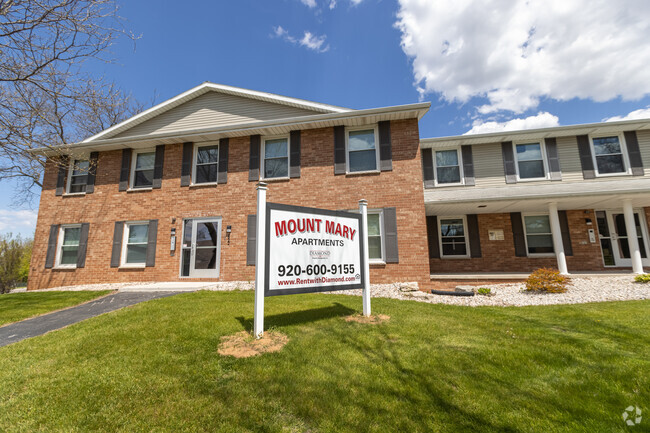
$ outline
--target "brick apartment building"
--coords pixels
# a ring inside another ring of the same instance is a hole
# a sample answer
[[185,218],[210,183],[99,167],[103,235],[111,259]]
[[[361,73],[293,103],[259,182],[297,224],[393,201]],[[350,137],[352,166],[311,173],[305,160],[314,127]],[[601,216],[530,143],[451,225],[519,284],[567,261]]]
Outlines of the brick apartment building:
[[[558,267],[562,272],[631,269],[639,273],[648,263],[648,219],[650,207],[650,121],[618,122],[492,134],[424,139],[419,138],[418,121],[429,109],[428,103],[362,110],[354,110],[216,84],[205,83],[79,143],[66,146],[63,158],[50,149],[35,150],[51,156],[45,170],[28,289],[90,283],[153,281],[254,281],[254,221],[257,182],[268,182],[268,201],[338,210],[356,210],[360,198],[368,199],[371,282],[416,281],[424,286],[449,284],[464,275],[527,272],[543,266]],[[179,240],[172,249],[172,235]]]

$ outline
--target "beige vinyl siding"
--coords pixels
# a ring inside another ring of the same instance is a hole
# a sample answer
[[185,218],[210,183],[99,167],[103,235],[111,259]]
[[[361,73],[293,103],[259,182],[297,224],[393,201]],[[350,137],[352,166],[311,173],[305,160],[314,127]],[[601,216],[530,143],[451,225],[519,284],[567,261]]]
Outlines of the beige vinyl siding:
[[506,186],[504,172],[502,152],[500,143],[485,144],[472,146],[472,153],[474,164],[475,179],[476,187],[485,187]]
[[650,130],[643,130],[641,131],[637,131],[637,139],[639,144],[639,148],[641,153],[645,177],[650,175]]
[[562,181],[565,182],[569,182],[584,181],[578,148],[577,139],[575,136],[568,136],[566,137],[559,137],[556,139],[558,151],[558,155],[561,169]]
[[262,121],[320,114],[319,112],[241,97],[214,92],[209,92],[196,98],[116,135],[116,137],[120,138],[159,133],[171,133],[198,128],[216,127]]

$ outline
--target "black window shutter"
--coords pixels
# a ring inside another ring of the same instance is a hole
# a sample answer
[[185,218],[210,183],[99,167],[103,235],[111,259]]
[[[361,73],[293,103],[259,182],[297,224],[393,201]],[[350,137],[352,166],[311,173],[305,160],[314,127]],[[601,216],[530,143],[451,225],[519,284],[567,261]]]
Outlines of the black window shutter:
[[119,187],[119,191],[126,191],[128,188],[132,154],[132,149],[123,149],[122,156],[122,162],[121,167]]
[[548,169],[549,167],[550,180],[554,181],[558,181],[562,180],[560,163],[559,158],[556,138],[545,138],[545,146],[547,157]]
[[632,175],[637,176],[644,176],[644,172],[642,159],[638,141],[637,135],[635,131],[625,131],[624,135],[632,173]]
[[502,142],[502,153],[504,166],[505,180],[507,184],[516,183],[516,171],[514,155],[513,148],[513,144],[510,140],[509,142]]
[[89,231],[89,223],[83,223],[81,226],[79,245],[77,257],[77,265],[76,263],[77,268],[81,268],[85,267],[85,263],[86,257],[87,247]]
[[161,188],[162,184],[163,173],[164,167],[164,161],[165,145],[158,145],[155,149],[154,175],[153,181],[152,188]]
[[438,229],[437,216],[431,215],[426,217],[426,221],[428,242],[429,258],[440,258],[439,239],[438,233]]
[[573,256],[573,252],[571,242],[570,233],[567,215],[566,211],[563,210],[558,212],[562,240],[565,256]]
[[478,221],[478,216],[475,214],[470,214],[466,216],[468,225],[467,230],[469,239],[470,255],[473,258],[478,258],[482,257],[481,251],[480,238],[479,226]]
[[56,254],[57,241],[59,229],[59,225],[51,225],[50,230],[47,249],[46,257],[45,268],[51,268],[54,266],[54,262]]
[[113,240],[112,249],[111,260],[110,267],[119,267],[120,265],[123,231],[124,225],[124,221],[117,221],[115,223]]
[[346,165],[345,142],[345,126],[334,126],[334,174],[337,175],[346,173]]
[[399,263],[398,241],[397,234],[396,207],[383,208],[383,217],[385,240],[385,255],[386,253],[385,262],[388,263]]
[[58,171],[56,189],[55,196],[61,196],[65,191],[66,185],[66,181],[69,162],[69,157],[63,155],[58,161]]
[[421,149],[422,166],[423,168],[423,174],[424,188],[434,188],[435,186],[434,170],[433,163],[433,152],[431,148]]
[[191,142],[185,142],[183,145],[182,159],[181,176],[181,186],[189,186],[191,183],[191,177],[193,158],[193,152],[194,144]]
[[256,255],[256,215],[248,215],[247,226],[247,231],[246,264],[249,265],[255,265]]
[[300,178],[301,162],[301,130],[290,131],[290,166],[289,168],[290,178]]
[[158,220],[156,219],[152,220],[149,220],[148,233],[148,240],[146,254],[146,258],[145,267],[154,267],[155,265],[156,246],[157,242]]
[[251,135],[250,138],[249,170],[249,181],[258,181],[260,178],[260,163],[261,141],[261,135]]
[[525,236],[523,226],[522,215],[518,212],[510,213],[511,223],[516,257],[527,257]]
[[462,163],[463,167],[464,182],[466,186],[475,186],[475,179],[473,161],[472,149],[471,145],[462,145],[461,148]]
[[85,192],[88,194],[93,193],[95,184],[97,170],[98,158],[99,152],[91,152],[89,159],[89,167],[87,177],[87,182]]
[[390,121],[379,121],[378,124],[379,141],[380,161],[380,171],[392,171],[392,153],[391,134]]
[[591,149],[588,136],[586,135],[580,135],[576,137],[577,141],[581,165],[584,179],[591,179],[595,178],[595,172],[592,157]]
[[219,140],[219,160],[218,167],[217,184],[226,184],[227,182],[228,167],[229,149],[229,138],[223,138]]

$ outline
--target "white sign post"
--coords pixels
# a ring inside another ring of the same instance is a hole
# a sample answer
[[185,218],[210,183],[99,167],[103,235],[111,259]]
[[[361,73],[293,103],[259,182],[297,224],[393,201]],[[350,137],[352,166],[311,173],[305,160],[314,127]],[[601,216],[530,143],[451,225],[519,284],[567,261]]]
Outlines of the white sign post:
[[257,186],[257,207],[256,230],[256,251],[255,274],[255,295],[254,318],[254,336],[258,339],[262,337],[264,328],[264,297],[265,283],[264,279],[265,275],[265,240],[266,236],[265,232],[266,226],[266,194],[267,188],[266,183],[260,182]]
[[[364,275],[364,283],[362,295],[363,299],[363,315],[367,317],[371,315],[370,294],[369,267],[369,260],[368,239],[367,235],[362,238],[363,245],[364,263],[363,269]],[[359,201],[359,209],[362,219],[362,231],[366,234],[368,233],[367,218],[367,202],[364,198]]]

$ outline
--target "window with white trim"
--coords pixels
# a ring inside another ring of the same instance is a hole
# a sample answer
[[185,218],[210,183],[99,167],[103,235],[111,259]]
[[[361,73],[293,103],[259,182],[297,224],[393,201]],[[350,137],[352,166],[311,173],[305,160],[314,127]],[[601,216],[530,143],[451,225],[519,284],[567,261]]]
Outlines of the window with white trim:
[[554,254],[553,238],[552,236],[549,217],[548,215],[524,215],[524,230],[528,255],[549,254]]
[[449,149],[445,150],[436,150],[434,153],[434,165],[436,185],[449,185],[460,184],[462,183],[461,160],[459,149]]
[[367,213],[368,235],[367,233],[368,241],[369,260],[371,261],[381,262],[385,261],[383,239],[384,235],[383,230],[383,212],[380,210],[368,210]]
[[546,166],[544,158],[544,151],[543,144],[538,142],[533,143],[527,143],[515,144],[515,154],[518,179],[544,179],[547,175]]
[[85,193],[90,165],[89,160],[76,159],[72,160],[68,172],[67,193],[72,194],[81,193]]
[[59,230],[56,263],[56,267],[64,268],[68,267],[72,268],[76,267],[79,247],[81,234],[81,224],[76,224],[72,225],[62,225]]
[[377,171],[379,167],[378,154],[378,139],[377,128],[366,128],[360,129],[351,129],[346,131],[346,148],[347,170],[348,173],[358,172]]
[[155,151],[153,150],[134,151],[131,170],[131,188],[135,189],[138,188],[151,188],[153,185],[155,158]]
[[124,226],[123,241],[121,259],[121,266],[144,266],[146,263],[146,256],[148,241],[149,222],[126,222]]
[[219,155],[219,144],[210,143],[208,144],[198,144],[195,146],[193,170],[192,178],[194,184],[208,184],[217,183]]
[[276,178],[285,178],[289,177],[289,149],[290,145],[288,135],[287,137],[265,138],[263,142],[263,166],[262,168],[263,178],[267,179]]
[[451,218],[439,218],[439,228],[441,257],[468,257],[468,244],[466,232],[466,224],[465,217],[455,217]]
[[616,174],[627,173],[627,166],[624,151],[624,146],[620,136],[616,135],[612,136],[590,137],[597,173],[601,175]]

